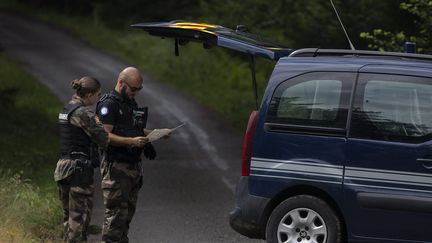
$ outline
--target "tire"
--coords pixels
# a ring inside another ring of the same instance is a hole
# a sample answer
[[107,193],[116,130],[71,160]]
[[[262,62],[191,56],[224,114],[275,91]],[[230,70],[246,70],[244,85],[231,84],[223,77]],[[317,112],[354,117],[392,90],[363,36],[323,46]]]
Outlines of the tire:
[[271,243],[343,243],[343,238],[342,225],[341,221],[333,209],[324,201],[316,197],[308,195],[299,195],[288,198],[276,207],[271,214],[267,223],[266,232],[266,242]]

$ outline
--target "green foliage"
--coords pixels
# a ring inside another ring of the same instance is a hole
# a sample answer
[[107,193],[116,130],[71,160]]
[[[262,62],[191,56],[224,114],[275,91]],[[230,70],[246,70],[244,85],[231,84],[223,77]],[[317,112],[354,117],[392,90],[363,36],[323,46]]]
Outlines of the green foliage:
[[[220,24],[232,28],[239,24],[248,26],[253,33],[258,33],[276,40],[293,49],[309,47],[334,48],[350,48],[329,1],[317,0],[300,1],[296,0],[267,1],[257,0],[231,1],[227,0],[210,0],[201,2],[201,8],[203,13],[200,19],[208,22]],[[334,2],[353,42],[358,49],[366,48],[367,43],[359,37],[358,33],[379,27],[388,29],[392,29],[396,21],[399,26],[405,26],[411,19],[397,7],[401,1],[349,0],[340,1],[336,0]]]
[[[57,237],[62,227],[60,223],[62,215],[61,209],[54,193],[44,193],[36,186],[32,184],[30,180],[24,179],[22,173],[12,174],[11,172],[5,173],[0,171],[0,183],[2,186],[0,189],[0,198],[2,203],[0,206],[0,215],[2,215],[2,221],[0,221],[0,240],[7,240],[8,242],[21,241],[31,242],[48,241],[59,241]],[[5,228],[9,228],[6,232]]]
[[48,168],[53,168],[57,159],[58,149],[56,117],[60,106],[59,100],[33,77],[19,68],[17,64],[10,60],[0,53],[0,95],[2,102],[2,109],[0,109],[0,135],[2,138],[0,141],[0,168],[19,171],[25,168],[24,172],[24,176],[29,177],[40,183],[46,183],[47,179],[38,177]]
[[60,104],[56,97],[28,73],[22,70],[17,64],[0,53],[0,98],[2,106],[0,110],[0,166],[0,214],[2,218],[0,225],[0,242],[4,240],[6,242],[37,241],[54,238],[59,234],[61,218],[60,203],[56,200],[55,185],[52,174],[57,160],[58,148],[56,117]]
[[[404,32],[400,32],[394,33],[389,31],[385,31],[381,29],[376,29],[371,32],[373,33],[367,32],[361,32],[360,37],[365,39],[372,43],[367,46],[372,50],[387,51],[401,52],[405,41],[407,41],[407,37],[405,36]],[[410,37],[409,40],[415,42],[415,37]]]
[[120,28],[129,27],[130,24],[139,21],[166,21],[181,18],[185,19],[194,18],[200,14],[199,4],[199,0],[166,0],[162,1],[142,0],[130,0],[126,1],[118,0],[65,0],[61,1],[55,0],[20,0],[24,3],[38,9],[47,8],[60,14],[72,16],[91,17],[95,23],[103,23],[112,28]]
[[361,33],[360,37],[366,39],[369,43],[368,47],[371,49],[383,51],[402,51],[401,49],[405,41],[416,42],[417,46],[417,52],[422,53],[432,53],[432,45],[430,41],[432,35],[431,31],[432,25],[432,0],[408,0],[410,1],[400,3],[400,8],[406,11],[415,18],[411,27],[411,30],[415,30],[414,33],[407,33],[407,31],[403,29],[399,29],[395,31],[385,31],[381,29],[376,29],[371,32],[365,32]]
[[[335,15],[329,1],[317,0],[300,1],[296,0],[284,0],[274,1],[252,0],[235,1],[227,0],[166,0],[162,1],[140,0],[123,1],[119,0],[74,0],[61,1],[53,0],[20,0],[35,8],[40,9],[47,8],[69,17],[73,16],[88,17],[97,25],[102,24],[108,27],[120,29],[129,28],[130,24],[138,22],[154,22],[178,19],[193,21],[203,21],[226,26],[232,28],[240,24],[248,26],[251,31],[278,41],[291,48],[317,47],[326,48],[349,48],[348,44]],[[358,49],[366,48],[367,42],[358,36],[360,32],[366,32],[379,28],[394,32],[397,28],[410,29],[410,23],[414,21],[414,17],[399,8],[400,0],[377,1],[373,0],[334,0],[349,34]]]

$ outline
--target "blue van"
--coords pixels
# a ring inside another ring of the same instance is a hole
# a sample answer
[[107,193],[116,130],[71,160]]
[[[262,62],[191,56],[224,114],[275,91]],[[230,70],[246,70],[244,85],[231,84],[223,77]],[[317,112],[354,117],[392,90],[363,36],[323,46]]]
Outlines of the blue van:
[[432,57],[425,55],[362,51],[303,49],[279,59],[268,84],[260,109],[251,114],[245,138],[242,166],[242,175],[237,188],[235,209],[231,214],[231,226],[239,232],[250,237],[264,238],[269,242],[414,242],[432,242],[432,235],[427,229],[432,222]]
[[175,38],[175,50],[178,55],[178,44],[190,41],[201,42],[208,46],[220,46],[251,55],[251,65],[256,56],[278,60],[268,84],[259,109],[251,113],[243,145],[242,175],[237,186],[235,208],[230,216],[230,224],[237,232],[252,238],[262,238],[269,242],[302,242],[325,243],[356,242],[432,242],[432,233],[427,230],[432,223],[432,56],[414,54],[348,50],[304,49],[292,51],[243,32],[241,28],[235,31],[220,26],[173,21],[166,23],[150,23],[133,25],[154,35]]

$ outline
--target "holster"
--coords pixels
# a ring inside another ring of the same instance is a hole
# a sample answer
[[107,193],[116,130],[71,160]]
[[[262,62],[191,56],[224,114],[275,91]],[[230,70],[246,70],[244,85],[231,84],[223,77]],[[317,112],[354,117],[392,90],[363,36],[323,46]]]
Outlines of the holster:
[[107,154],[107,158],[106,159],[110,162],[117,161],[115,162],[124,163],[129,163],[133,164],[134,163],[138,163],[141,159],[140,155],[127,155],[125,154],[108,152]]
[[75,170],[73,174],[72,173],[71,186],[79,186],[84,187],[88,186],[93,185],[94,179],[93,180],[94,174],[94,169],[91,161],[87,159],[84,159],[80,158],[75,160],[76,165]]

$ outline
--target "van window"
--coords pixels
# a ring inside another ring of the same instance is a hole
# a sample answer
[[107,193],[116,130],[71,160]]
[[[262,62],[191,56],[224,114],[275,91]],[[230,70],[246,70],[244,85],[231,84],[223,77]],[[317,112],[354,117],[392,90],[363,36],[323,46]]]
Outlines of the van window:
[[307,126],[331,127],[338,128],[345,128],[347,112],[349,105],[349,98],[352,84],[353,74],[349,73],[331,72],[321,72],[317,73],[308,73],[283,82],[276,89],[270,103],[267,119],[267,122]]
[[432,79],[407,76],[367,74],[362,74],[360,77],[353,111],[352,128],[352,137],[372,139],[398,142],[419,143],[427,141],[431,139],[432,125]]

